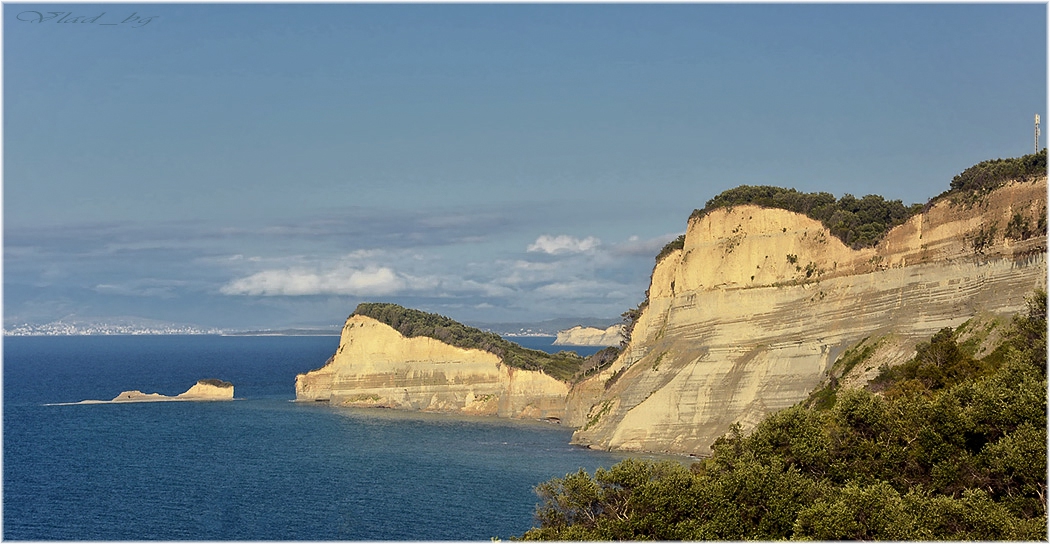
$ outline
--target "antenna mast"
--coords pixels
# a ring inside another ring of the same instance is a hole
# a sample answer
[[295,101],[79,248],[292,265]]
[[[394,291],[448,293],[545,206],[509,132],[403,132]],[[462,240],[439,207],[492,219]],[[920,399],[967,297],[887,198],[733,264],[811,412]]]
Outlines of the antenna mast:
[[1035,141],[1035,153],[1039,153],[1039,147],[1040,125],[1040,118],[1039,114],[1035,114],[1035,129],[1034,133]]

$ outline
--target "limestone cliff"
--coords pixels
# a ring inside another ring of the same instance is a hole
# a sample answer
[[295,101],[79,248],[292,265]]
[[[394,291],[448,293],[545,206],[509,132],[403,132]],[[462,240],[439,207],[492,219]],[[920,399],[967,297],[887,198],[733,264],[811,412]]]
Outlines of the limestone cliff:
[[620,344],[623,338],[622,333],[622,325],[618,324],[603,330],[599,328],[578,326],[558,332],[556,339],[552,344],[556,345],[587,346],[615,346]]
[[515,368],[503,363],[500,357],[488,351],[456,347],[426,336],[406,337],[392,327],[368,316],[353,315],[346,321],[336,353],[322,368],[296,376],[296,398],[300,401],[325,401],[344,406],[362,406],[459,413],[516,418],[563,418],[568,384],[538,371]]
[[748,205],[717,209],[689,222],[683,248],[669,252],[654,268],[647,305],[635,324],[628,347],[609,368],[573,386],[565,412],[568,424],[579,427],[572,442],[597,448],[705,454],[713,441],[737,421],[747,429],[772,412],[805,400],[844,350],[868,338],[892,338],[883,344],[883,358],[901,363],[914,353],[914,344],[946,326],[957,326],[977,314],[1008,314],[1023,309],[1025,296],[1046,284],[1046,231],[1021,237],[1009,226],[1020,217],[1032,225],[1046,216],[1046,178],[1030,183],[1010,183],[970,203],[942,199],[889,232],[875,248],[851,250],[819,222],[797,213]]

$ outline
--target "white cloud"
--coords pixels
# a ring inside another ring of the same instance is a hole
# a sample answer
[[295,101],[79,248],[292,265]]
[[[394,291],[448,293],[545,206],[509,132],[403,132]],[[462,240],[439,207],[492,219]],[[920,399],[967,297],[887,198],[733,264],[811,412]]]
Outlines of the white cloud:
[[527,252],[541,252],[554,255],[558,254],[575,253],[582,253],[595,249],[601,244],[600,240],[592,236],[582,239],[566,235],[551,236],[549,235],[540,235],[535,242],[527,247]]
[[353,295],[364,296],[391,295],[406,288],[406,281],[390,268],[384,267],[374,267],[361,269],[341,268],[327,272],[316,272],[299,268],[283,270],[265,270],[228,283],[219,290],[224,294],[233,295],[282,296],[321,295]]

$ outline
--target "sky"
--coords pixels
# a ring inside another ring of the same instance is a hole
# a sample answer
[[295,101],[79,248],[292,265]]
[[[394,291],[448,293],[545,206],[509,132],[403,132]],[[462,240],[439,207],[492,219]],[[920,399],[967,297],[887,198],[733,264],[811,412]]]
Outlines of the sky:
[[560,317],[616,317],[643,300],[657,251],[685,229],[689,214],[721,191],[747,183],[923,202],[947,189],[952,177],[979,161],[1033,152],[1033,115],[1047,113],[1047,9],[1045,4],[832,5],[828,4],[451,4],[4,4],[3,8],[3,306],[5,326],[70,318],[136,317],[227,329],[338,326],[360,301],[392,301],[468,322],[536,321]]

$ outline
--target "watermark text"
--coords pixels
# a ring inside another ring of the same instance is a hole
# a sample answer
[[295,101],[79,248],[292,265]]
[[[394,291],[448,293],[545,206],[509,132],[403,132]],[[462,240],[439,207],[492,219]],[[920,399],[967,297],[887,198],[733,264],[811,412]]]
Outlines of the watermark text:
[[145,16],[134,12],[127,16],[119,16],[115,15],[107,16],[107,11],[96,15],[91,14],[81,15],[74,12],[56,11],[47,12],[35,11],[22,11],[15,17],[19,21],[35,24],[89,24],[101,26],[120,26],[134,28],[144,27],[160,17],[155,15]]

